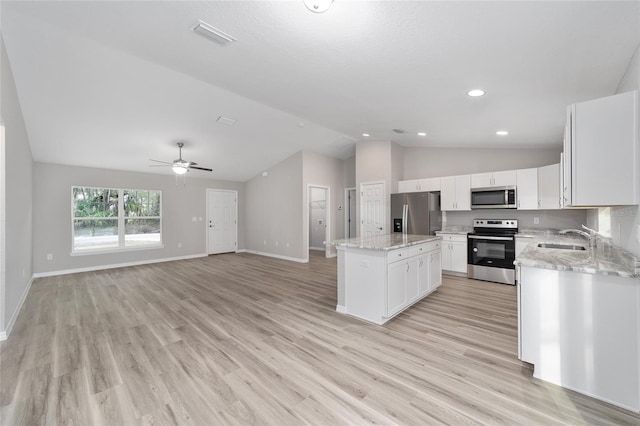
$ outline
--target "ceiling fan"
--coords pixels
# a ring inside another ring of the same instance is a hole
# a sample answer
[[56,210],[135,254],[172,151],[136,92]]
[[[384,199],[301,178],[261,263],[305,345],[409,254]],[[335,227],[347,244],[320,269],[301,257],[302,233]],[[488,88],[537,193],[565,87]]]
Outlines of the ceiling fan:
[[212,172],[211,168],[198,167],[196,162],[190,162],[182,159],[182,155],[181,154],[184,143],[182,142],[178,142],[177,145],[179,148],[179,158],[172,162],[168,162],[152,159],[149,160],[155,162],[163,164],[153,164],[149,167],[162,167],[171,166],[174,173],[178,175],[182,175],[186,173],[191,169],[195,169],[200,170]]

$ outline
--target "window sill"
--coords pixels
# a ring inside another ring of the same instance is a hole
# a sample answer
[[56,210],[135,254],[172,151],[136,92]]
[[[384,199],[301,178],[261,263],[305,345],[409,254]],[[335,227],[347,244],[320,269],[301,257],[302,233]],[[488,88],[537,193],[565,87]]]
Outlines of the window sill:
[[81,256],[103,254],[108,254],[126,252],[139,251],[159,249],[165,248],[163,243],[158,245],[147,245],[139,247],[131,247],[108,249],[101,249],[81,251],[72,251],[69,256]]

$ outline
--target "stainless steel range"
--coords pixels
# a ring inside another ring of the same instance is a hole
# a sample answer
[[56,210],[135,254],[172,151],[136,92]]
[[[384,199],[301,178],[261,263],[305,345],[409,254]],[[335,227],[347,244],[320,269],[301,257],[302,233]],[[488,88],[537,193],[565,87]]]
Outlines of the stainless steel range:
[[518,231],[518,221],[514,219],[475,219],[474,224],[474,231],[468,235],[468,264],[467,273],[469,278],[515,285],[515,235]]

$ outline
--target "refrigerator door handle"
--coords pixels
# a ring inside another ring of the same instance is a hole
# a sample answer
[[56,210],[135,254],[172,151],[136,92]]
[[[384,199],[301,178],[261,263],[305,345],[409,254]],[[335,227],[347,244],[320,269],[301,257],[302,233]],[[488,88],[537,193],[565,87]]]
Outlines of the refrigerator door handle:
[[403,211],[402,224],[403,228],[402,231],[405,235],[407,233],[408,229],[407,218],[408,220],[408,205],[406,204],[403,205]]

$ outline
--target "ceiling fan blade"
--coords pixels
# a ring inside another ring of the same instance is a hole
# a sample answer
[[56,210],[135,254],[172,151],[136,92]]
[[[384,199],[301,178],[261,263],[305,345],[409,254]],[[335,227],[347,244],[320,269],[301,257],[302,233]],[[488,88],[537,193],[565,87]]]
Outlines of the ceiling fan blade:
[[168,167],[172,165],[170,164],[152,164],[148,165],[148,167]]
[[162,161],[161,160],[149,159],[151,161],[161,163],[168,165],[172,165],[173,163]]
[[191,169],[195,169],[200,170],[212,172],[212,169],[211,168],[207,168],[199,167],[190,166],[189,168]]

